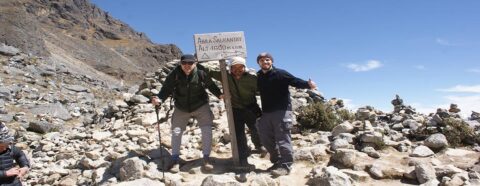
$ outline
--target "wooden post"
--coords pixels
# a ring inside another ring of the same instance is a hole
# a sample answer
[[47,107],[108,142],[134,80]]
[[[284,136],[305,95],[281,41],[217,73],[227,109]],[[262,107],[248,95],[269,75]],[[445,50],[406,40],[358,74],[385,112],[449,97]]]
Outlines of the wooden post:
[[239,154],[235,129],[234,121],[233,116],[233,112],[231,102],[231,97],[229,85],[228,80],[228,76],[226,68],[226,61],[227,60],[224,59],[220,60],[220,68],[222,80],[223,91],[225,106],[227,114],[228,125],[231,138],[231,142],[232,156],[234,163],[235,167],[240,165],[239,158]]

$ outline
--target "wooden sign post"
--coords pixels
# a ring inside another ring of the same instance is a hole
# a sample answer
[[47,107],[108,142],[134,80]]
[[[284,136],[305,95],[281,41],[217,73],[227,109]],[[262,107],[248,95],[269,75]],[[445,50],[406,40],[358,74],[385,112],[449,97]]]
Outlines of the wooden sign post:
[[220,64],[220,68],[222,80],[222,85],[223,89],[225,106],[227,114],[228,123],[231,140],[232,156],[235,166],[240,165],[239,158],[239,154],[233,116],[233,111],[231,105],[231,101],[230,88],[228,82],[228,76],[226,66],[226,59],[237,56],[241,57],[246,58],[246,48],[244,36],[243,32],[223,32],[221,33],[194,34],[195,48],[198,61],[210,61],[219,60]]

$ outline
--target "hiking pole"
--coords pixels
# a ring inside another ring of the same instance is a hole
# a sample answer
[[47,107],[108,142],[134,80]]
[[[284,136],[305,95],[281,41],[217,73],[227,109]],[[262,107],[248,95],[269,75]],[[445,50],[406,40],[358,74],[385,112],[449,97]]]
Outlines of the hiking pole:
[[163,165],[162,170],[162,178],[164,181],[165,183],[165,167],[164,162],[163,151],[161,137],[160,126],[160,122],[159,113],[160,105],[156,105],[155,108],[156,115],[157,119],[157,126],[159,138],[160,155],[162,159],[161,158],[162,167]]

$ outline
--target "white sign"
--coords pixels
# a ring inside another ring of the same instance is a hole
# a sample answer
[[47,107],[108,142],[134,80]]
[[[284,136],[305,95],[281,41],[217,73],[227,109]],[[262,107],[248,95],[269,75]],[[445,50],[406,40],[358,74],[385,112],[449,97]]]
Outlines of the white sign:
[[208,61],[226,59],[231,57],[238,56],[246,58],[246,46],[244,37],[244,33],[242,31],[238,32],[226,32],[216,33],[198,34],[194,34],[194,40],[197,57],[199,61]]

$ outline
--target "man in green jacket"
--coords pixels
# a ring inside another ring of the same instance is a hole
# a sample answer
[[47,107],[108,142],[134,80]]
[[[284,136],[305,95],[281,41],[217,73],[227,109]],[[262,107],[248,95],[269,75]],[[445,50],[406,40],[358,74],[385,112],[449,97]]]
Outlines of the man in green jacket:
[[[243,167],[249,167],[247,159],[250,154],[245,132],[245,125],[247,125],[251,133],[251,139],[257,151],[266,154],[266,150],[262,147],[257,130],[255,126],[257,116],[245,107],[257,102],[256,98],[257,86],[257,77],[246,72],[246,62],[244,58],[240,57],[233,57],[230,61],[230,72],[227,77],[230,89],[232,107],[234,118],[235,131],[236,133],[240,164]],[[221,75],[220,71],[209,70],[208,74],[210,75],[215,79],[221,81]]]
[[152,104],[156,106],[160,104],[160,100],[163,102],[172,94],[175,101],[175,109],[173,113],[171,122],[172,136],[172,165],[170,171],[173,172],[178,172],[180,167],[179,164],[179,158],[182,135],[190,118],[195,118],[198,122],[202,135],[203,168],[207,171],[211,171],[213,168],[209,160],[209,156],[211,151],[212,139],[212,134],[213,114],[208,103],[209,102],[208,95],[205,88],[208,88],[210,92],[221,99],[224,98],[220,90],[204,70],[197,67],[197,63],[194,55],[186,54],[181,57],[180,65],[176,67],[173,71],[169,73],[157,97],[152,97]]

